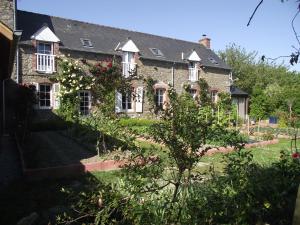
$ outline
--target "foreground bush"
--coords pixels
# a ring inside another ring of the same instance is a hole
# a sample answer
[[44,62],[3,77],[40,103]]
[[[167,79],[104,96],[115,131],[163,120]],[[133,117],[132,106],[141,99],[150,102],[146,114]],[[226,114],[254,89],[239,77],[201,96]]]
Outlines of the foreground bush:
[[[205,224],[209,225],[216,224],[226,224],[247,225],[264,223],[286,225],[292,224],[293,213],[297,190],[300,180],[300,165],[298,159],[292,159],[289,155],[282,153],[280,161],[275,163],[268,167],[263,167],[254,163],[252,155],[247,150],[242,150],[227,155],[224,159],[226,163],[225,171],[223,175],[215,175],[213,171],[205,176],[205,180],[198,182],[180,189],[178,197],[175,203],[171,205],[169,200],[172,198],[172,187],[159,191],[153,192],[145,190],[135,194],[130,194],[132,186],[128,185],[125,180],[121,180],[119,185],[98,188],[94,186],[89,192],[74,195],[77,200],[77,204],[73,206],[75,210],[72,217],[60,218],[60,221],[70,221],[74,220],[74,224],[79,224],[91,222],[97,224],[172,224],[165,221],[177,221],[176,224]],[[138,186],[137,182],[134,186]]]

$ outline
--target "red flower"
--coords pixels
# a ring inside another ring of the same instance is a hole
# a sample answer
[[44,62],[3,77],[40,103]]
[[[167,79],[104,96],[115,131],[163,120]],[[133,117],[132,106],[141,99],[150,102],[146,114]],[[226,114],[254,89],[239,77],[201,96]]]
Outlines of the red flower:
[[299,158],[300,158],[300,153],[296,152],[292,154],[292,158],[296,159]]

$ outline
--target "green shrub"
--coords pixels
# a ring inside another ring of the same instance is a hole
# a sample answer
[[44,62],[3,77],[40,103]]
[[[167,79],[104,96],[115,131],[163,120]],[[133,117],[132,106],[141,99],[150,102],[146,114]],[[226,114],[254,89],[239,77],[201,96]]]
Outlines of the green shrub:
[[128,127],[146,126],[148,127],[152,125],[157,122],[154,120],[147,119],[141,118],[121,118],[119,122],[121,126]]
[[264,141],[273,140],[274,138],[274,133],[273,135],[272,131],[268,130],[270,131],[268,131],[265,133],[263,133],[262,138]]

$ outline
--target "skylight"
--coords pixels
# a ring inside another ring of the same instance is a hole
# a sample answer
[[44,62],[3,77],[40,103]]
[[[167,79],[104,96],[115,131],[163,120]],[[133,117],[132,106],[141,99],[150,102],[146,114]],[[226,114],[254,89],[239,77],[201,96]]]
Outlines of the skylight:
[[164,55],[161,51],[160,49],[154,48],[149,48],[152,53],[156,56],[159,57],[163,57]]
[[217,65],[218,64],[219,64],[214,58],[210,57],[209,59],[212,63]]
[[83,47],[89,48],[93,48],[93,45],[90,39],[86,39],[80,38],[80,39],[82,43]]

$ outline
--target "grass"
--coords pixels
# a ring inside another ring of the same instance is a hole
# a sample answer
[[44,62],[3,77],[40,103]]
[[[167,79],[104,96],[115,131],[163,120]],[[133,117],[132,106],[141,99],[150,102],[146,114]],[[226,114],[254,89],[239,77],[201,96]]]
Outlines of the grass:
[[[274,162],[279,160],[280,158],[280,152],[283,150],[289,151],[290,141],[285,139],[280,139],[278,144],[275,144],[262,147],[259,147],[248,149],[253,155],[253,160],[257,163],[261,165],[267,166]],[[203,157],[201,161],[208,163],[209,163],[214,167],[216,171],[222,171],[224,167],[223,156],[225,156],[221,153],[217,153],[211,156],[207,156]]]

